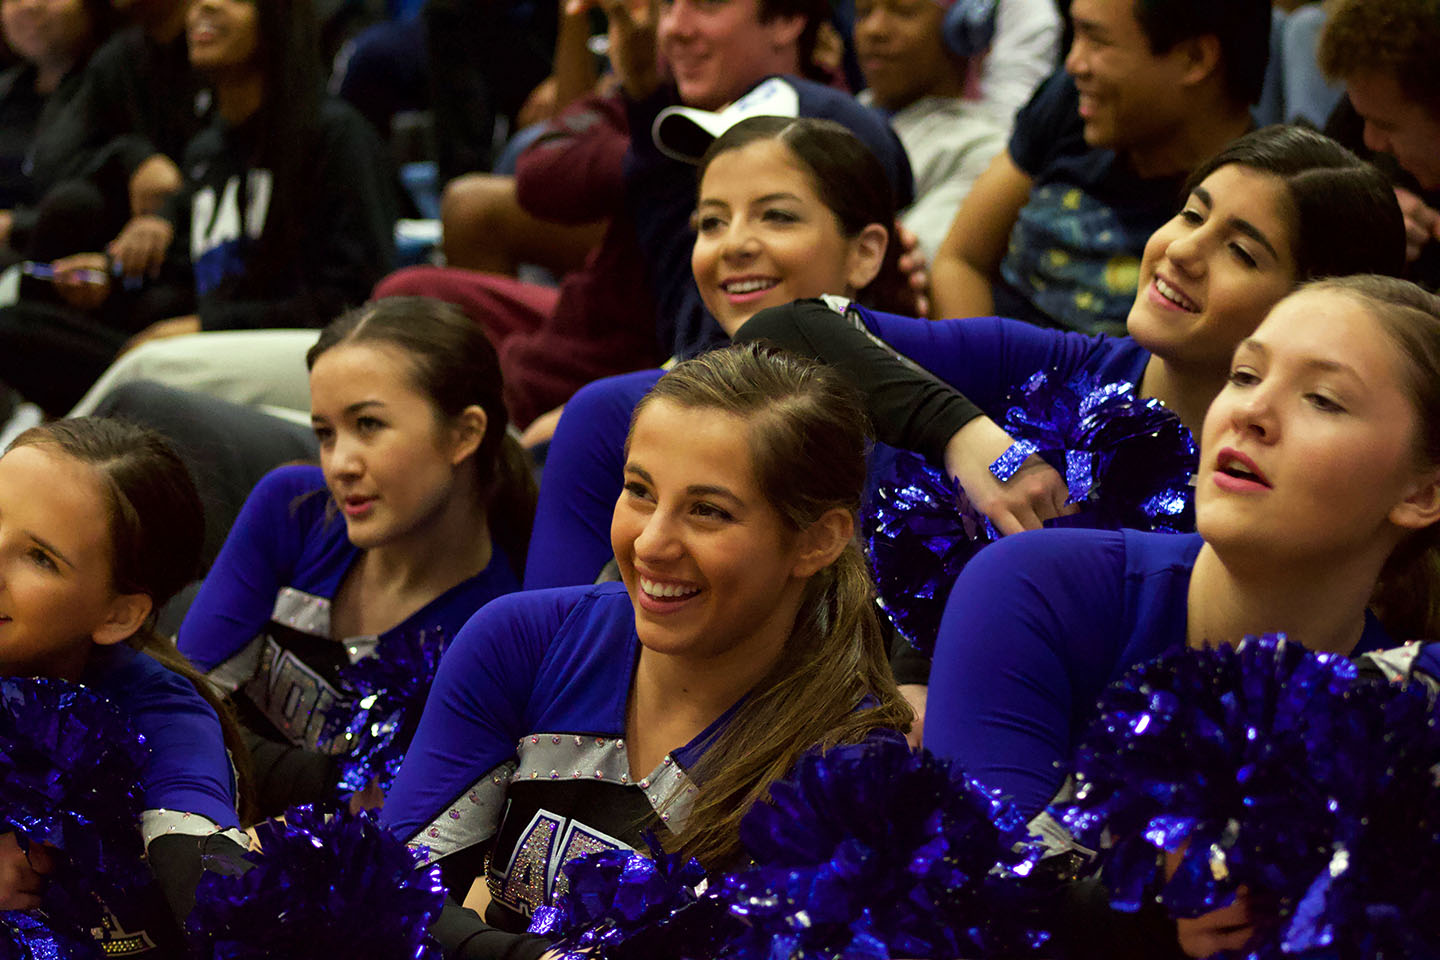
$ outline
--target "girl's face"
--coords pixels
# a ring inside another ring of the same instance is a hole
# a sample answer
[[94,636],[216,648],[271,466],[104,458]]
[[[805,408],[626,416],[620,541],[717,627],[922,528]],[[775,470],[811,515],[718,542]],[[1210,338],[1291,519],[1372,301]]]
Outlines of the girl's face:
[[90,41],[91,25],[82,0],[0,0],[0,21],[5,39],[18,56],[29,62],[44,64],[55,61],[74,61]]
[[1418,416],[1403,387],[1408,363],[1367,308],[1351,295],[1324,290],[1301,292],[1285,299],[1235,352],[1230,380],[1210,407],[1204,423],[1197,488],[1197,527],[1209,542],[1245,545],[1259,556],[1291,555],[1309,562],[1342,559],[1383,546],[1385,553],[1416,523],[1414,505],[1433,488],[1436,468],[1418,462]]
[[345,519],[349,538],[357,548],[366,549],[431,534],[460,485],[472,481],[470,459],[484,434],[484,414],[471,407],[456,424],[445,423],[430,398],[413,385],[408,359],[397,347],[363,343],[337,345],[320,356],[310,374],[312,421],[320,447],[321,464],[330,493]]
[[192,0],[187,15],[187,38],[190,63],[198,70],[212,71],[251,66],[255,62],[259,40],[258,11],[254,0]]
[[887,234],[883,225],[871,224],[853,238],[845,236],[836,217],[815,192],[811,176],[788,147],[776,140],[761,140],[714,157],[703,176],[695,218],[697,235],[692,254],[692,271],[703,301],[728,335],[761,309],[824,294],[852,295],[876,277],[883,259]]
[[1290,202],[1285,185],[1278,177],[1232,163],[1213,172],[1194,190],[1179,213],[1149,237],[1142,260],[1139,291],[1127,321],[1129,333],[1145,348],[1173,365],[1221,375],[1225,371],[1238,342],[1255,330],[1268,311],[1295,286],[1297,272],[1292,250]]
[[102,481],[93,468],[50,446],[19,446],[0,458],[0,676],[58,676],[76,680],[82,671],[92,643],[116,643],[129,637],[140,624],[133,618],[135,597],[114,593],[109,521]]
[[750,444],[750,425],[744,418],[711,409],[694,409],[659,400],[647,403],[635,421],[624,471],[624,488],[614,510],[611,533],[613,552],[633,604],[639,640],[649,650],[720,667],[727,663],[772,663],[791,629],[804,579],[814,572],[804,565],[803,534],[792,533],[758,487]]

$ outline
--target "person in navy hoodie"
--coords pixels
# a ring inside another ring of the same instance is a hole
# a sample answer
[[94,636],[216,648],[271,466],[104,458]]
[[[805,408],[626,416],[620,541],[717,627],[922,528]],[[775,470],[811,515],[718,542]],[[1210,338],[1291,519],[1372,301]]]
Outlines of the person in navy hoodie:
[[326,731],[326,719],[345,716],[350,706],[338,672],[355,661],[384,653],[387,639],[423,630],[453,638],[471,614],[493,598],[518,588],[534,505],[534,485],[522,452],[508,431],[497,357],[484,332],[447,303],[419,298],[392,298],[352,312],[329,325],[309,353],[313,421],[321,466],[284,466],[268,474],[251,493],[180,629],[179,648],[234,698],[254,754],[260,811],[268,816],[294,803],[325,799],[335,790],[337,749]]
[[[203,529],[201,504],[183,463],[156,434],[115,420],[79,419],[52,422],[21,434],[0,461],[0,676],[48,677],[81,682],[116,705],[145,740],[149,755],[140,775],[144,810],[137,826],[158,888],[125,904],[109,904],[106,928],[98,933],[107,955],[176,957],[183,951],[178,923],[190,912],[204,857],[237,860],[248,844],[238,830],[237,783],[227,745],[243,771],[245,752],[233,720],[202,678],[154,628],[156,611],[197,572]],[[13,834],[0,835],[0,910],[25,910],[37,906],[51,864],[43,852],[22,853]]]

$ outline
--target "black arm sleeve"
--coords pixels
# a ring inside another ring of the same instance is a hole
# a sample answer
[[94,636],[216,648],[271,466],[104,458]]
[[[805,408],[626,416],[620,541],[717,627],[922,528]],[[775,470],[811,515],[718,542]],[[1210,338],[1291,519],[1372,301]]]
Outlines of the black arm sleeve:
[[182,926],[194,907],[196,890],[203,872],[210,869],[237,875],[248,871],[252,865],[244,858],[245,848],[224,834],[216,833],[205,836],[168,834],[155,838],[147,847],[147,856],[162,893],[173,915]]
[[862,391],[879,440],[889,445],[919,452],[937,466],[942,466],[946,443],[961,428],[983,412],[962,394],[871,334],[855,314],[840,315],[823,300],[803,300],[784,306],[762,310],[744,324],[731,339],[738,344],[761,340],[803,356],[822,361],[840,370]]
[[439,918],[431,927],[431,934],[442,947],[444,957],[448,960],[537,960],[553,946],[547,939],[536,935],[511,933],[486,925],[476,913],[459,905],[449,897]]

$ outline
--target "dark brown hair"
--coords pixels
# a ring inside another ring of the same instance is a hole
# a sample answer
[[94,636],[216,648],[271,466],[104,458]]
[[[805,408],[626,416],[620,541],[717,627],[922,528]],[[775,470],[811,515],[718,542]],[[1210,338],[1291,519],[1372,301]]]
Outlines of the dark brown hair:
[[1377,72],[1392,74],[1402,93],[1440,114],[1440,5],[1435,0],[1346,0],[1330,12],[1318,48],[1318,64],[1330,79],[1344,81],[1356,75]]
[[143,594],[152,601],[151,613],[139,630],[125,642],[191,682],[199,694],[215,709],[240,780],[239,812],[244,823],[250,814],[249,755],[229,705],[171,641],[157,632],[155,624],[160,608],[200,574],[204,527],[203,507],[191,477],[178,455],[158,433],[117,419],[88,417],[58,420],[29,429],[18,436],[10,447],[54,447],[65,455],[94,469],[105,489],[111,551],[111,587],[117,594]]
[[[714,869],[737,856],[740,820],[754,803],[766,798],[771,784],[791,771],[798,757],[813,746],[857,741],[878,728],[907,729],[913,715],[896,688],[873,604],[873,587],[857,542],[852,540],[834,563],[810,579],[792,631],[774,666],[754,687],[694,770],[699,787],[688,820],[673,846]],[[677,365],[637,404],[631,426],[651,402],[664,401],[683,407],[720,410],[747,420],[758,486],[789,529],[799,532],[834,508],[857,512],[865,481],[869,431],[862,403],[849,384],[828,367],[752,344],[715,351]]]
[[896,203],[888,174],[873,152],[852,131],[838,123],[824,118],[751,117],[729,128],[710,145],[699,163],[698,180],[703,180],[705,172],[716,157],[760,141],[773,140],[784,144],[801,164],[821,202],[834,214],[843,235],[852,239],[871,223],[882,225],[890,236],[879,272],[871,283],[856,293],[856,300],[875,309],[915,316],[916,303],[906,277],[899,270],[900,245],[895,239]]
[[[1354,299],[1373,315],[1406,362],[1401,385],[1414,407],[1418,429],[1416,461],[1430,467],[1440,467],[1440,298],[1409,282],[1386,276],[1359,275],[1327,280],[1308,285],[1305,289],[1343,295]],[[1440,523],[1413,533],[1390,555],[1372,599],[1372,605],[1392,636],[1401,641],[1440,638]]]
[[455,418],[472,405],[479,406],[487,416],[486,432],[473,457],[475,479],[483,495],[490,532],[518,576],[522,576],[536,504],[536,485],[525,454],[515,439],[508,435],[509,416],[502,397],[503,381],[498,357],[486,334],[453,305],[428,297],[393,297],[375,301],[346,313],[327,326],[305,357],[310,369],[326,351],[340,344],[382,344],[397,348],[409,361],[413,386],[431,400],[441,420]]

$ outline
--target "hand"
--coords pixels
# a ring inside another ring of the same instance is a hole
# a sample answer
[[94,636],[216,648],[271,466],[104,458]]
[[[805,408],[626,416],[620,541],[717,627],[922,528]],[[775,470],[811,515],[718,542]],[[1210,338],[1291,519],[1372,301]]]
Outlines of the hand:
[[989,518],[1001,535],[1039,528],[1044,520],[1077,512],[1079,506],[1065,503],[1069,495],[1065,482],[1055,470],[1037,456],[1030,456],[1011,479],[1001,482],[989,468],[1013,443],[1012,438],[988,417],[978,417],[956,432],[945,448],[945,471],[960,484],[976,509]]
[[895,224],[894,233],[897,242],[900,246],[900,254],[897,264],[901,273],[906,276],[909,287],[916,301],[915,316],[924,318],[929,315],[930,309],[929,293],[930,281],[928,270],[928,261],[924,253],[919,247],[918,237],[897,220]]
[[553,437],[564,409],[563,405],[541,415],[531,422],[522,433],[519,440],[521,446],[528,450],[550,441]]
[[129,339],[116,356],[125,354],[146,342],[201,332],[200,318],[194,314],[155,322]]
[[131,175],[129,189],[132,215],[137,217],[157,213],[166,200],[180,190],[183,184],[183,178],[176,164],[165,155],[157,153],[144,160]]
[[1424,247],[1433,241],[1440,239],[1440,213],[1426,204],[1421,198],[1407,190],[1396,187],[1395,194],[1403,215],[1406,234],[1406,263],[1413,263],[1420,255]]
[[[1197,917],[1177,919],[1177,934],[1180,947],[1189,957],[1204,958],[1227,951],[1241,951],[1253,936],[1254,928],[1249,908],[1247,888],[1240,887],[1232,904]],[[1175,851],[1166,853],[1164,869],[1167,881],[1175,875],[1189,842]]]
[[0,248],[9,246],[11,236],[13,228],[13,215],[12,211],[6,210],[0,210]]
[[42,845],[31,843],[28,853],[22,851],[14,833],[0,834],[0,910],[29,910],[40,906],[44,883],[43,877],[51,872],[54,866],[52,857]]
[[659,0],[568,0],[564,10],[566,16],[578,16],[597,6],[604,11],[608,19],[609,57],[612,67],[626,94],[633,100],[643,100],[655,92],[660,82],[656,39],[659,17]]
[[364,790],[353,793],[348,800],[349,811],[353,815],[369,810],[380,810],[384,807],[385,796],[376,779],[372,778]]
[[124,275],[129,277],[156,276],[160,270],[174,234],[173,226],[162,217],[150,215],[132,217],[108,248],[109,255],[120,265]]
[[80,253],[56,260],[51,264],[55,272],[53,285],[58,295],[68,304],[82,310],[95,310],[105,302],[110,292],[109,261],[103,253]]
[[912,749],[917,749],[922,745],[924,719],[928,695],[928,684],[900,684],[897,688],[914,712],[915,718],[906,739]]
[[557,92],[558,88],[556,78],[551,74],[531,91],[517,113],[515,127],[519,130],[550,119],[558,112]]

